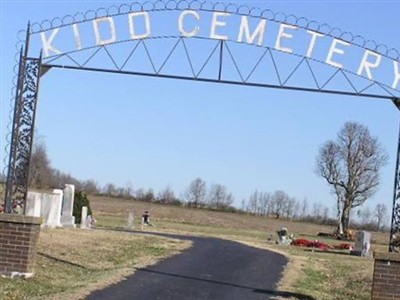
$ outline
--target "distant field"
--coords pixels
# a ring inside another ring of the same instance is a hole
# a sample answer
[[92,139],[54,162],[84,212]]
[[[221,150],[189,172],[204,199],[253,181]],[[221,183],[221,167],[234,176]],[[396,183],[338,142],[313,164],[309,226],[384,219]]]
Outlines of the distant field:
[[[266,241],[271,235],[274,241],[277,237],[276,232],[280,227],[285,227],[297,238],[305,238],[311,240],[320,240],[330,244],[338,244],[343,242],[331,239],[321,239],[317,236],[317,232],[332,232],[334,227],[298,222],[258,217],[242,214],[227,213],[162,205],[105,197],[89,196],[95,217],[98,221],[96,226],[117,227],[124,227],[127,221],[128,213],[134,210],[136,230],[140,228],[140,218],[143,211],[149,210],[155,227],[147,227],[145,231],[171,232],[190,235],[198,235],[213,236],[241,242],[255,247],[273,250],[288,256],[290,260],[279,288],[282,291],[294,292],[313,297],[317,300],[339,300],[350,299],[365,300],[370,299],[373,270],[373,259],[350,256],[347,251],[321,251],[290,246],[286,247],[278,246],[272,241]],[[388,234],[377,232],[372,232],[373,245],[371,249],[379,251],[387,251]]]
[[[219,232],[228,233],[233,235],[238,234],[243,237],[245,231],[251,236],[256,236],[266,240],[271,234],[276,239],[276,232],[279,228],[284,227],[288,228],[289,232],[294,234],[296,238],[321,239],[316,236],[318,232],[332,232],[335,227],[301,222],[284,220],[272,218],[258,217],[242,214],[229,213],[162,205],[151,203],[147,203],[129,200],[94,196],[90,196],[91,205],[94,212],[95,216],[99,221],[98,225],[102,226],[125,227],[129,211],[134,211],[137,224],[139,224],[141,215],[146,209],[150,211],[153,222],[157,225],[157,229],[165,231],[174,230],[188,231],[188,229],[194,226],[197,228],[196,232]],[[388,244],[389,240],[388,234],[380,232],[372,232],[373,246],[380,249]],[[331,240],[329,241],[334,243],[337,241]]]

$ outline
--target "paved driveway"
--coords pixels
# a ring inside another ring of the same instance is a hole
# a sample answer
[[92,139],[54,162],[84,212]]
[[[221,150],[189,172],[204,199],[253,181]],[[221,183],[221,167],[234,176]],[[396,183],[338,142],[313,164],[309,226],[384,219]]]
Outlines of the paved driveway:
[[[192,237],[161,234],[168,237],[193,240],[193,246],[181,254],[165,260],[153,266],[141,269],[137,269],[135,273],[122,282],[113,285],[103,290],[97,291],[88,296],[87,299],[109,300],[130,299],[140,300],[167,299],[181,300],[186,299],[240,300],[275,299],[277,295],[286,296],[296,296],[292,294],[274,292],[276,286],[287,260],[284,256],[268,251],[250,247],[234,242],[214,238]],[[303,298],[300,294],[299,299],[313,299],[308,297]]]

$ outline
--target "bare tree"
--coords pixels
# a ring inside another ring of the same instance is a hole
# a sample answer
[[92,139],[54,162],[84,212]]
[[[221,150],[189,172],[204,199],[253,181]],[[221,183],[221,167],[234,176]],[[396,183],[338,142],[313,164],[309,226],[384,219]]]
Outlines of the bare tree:
[[278,191],[276,191],[272,196],[272,200],[274,203],[274,212],[275,216],[279,219],[282,216],[286,209],[288,200],[289,200],[289,196],[284,192],[280,190]]
[[319,219],[322,217],[322,211],[323,209],[321,204],[319,203],[313,203],[312,214],[314,218]]
[[301,216],[303,219],[307,217],[308,211],[308,199],[306,198],[304,198],[301,205]]
[[47,149],[43,138],[39,136],[39,137],[35,138],[33,145],[30,161],[29,176],[29,186],[33,188],[43,189],[51,187],[51,180],[53,177],[53,170],[47,153]]
[[328,207],[324,207],[323,210],[323,221],[326,222],[329,218],[329,209]]
[[375,210],[375,215],[377,224],[377,228],[379,231],[383,227],[382,225],[387,217],[387,214],[388,210],[385,204],[381,203],[383,204],[377,204]]
[[258,214],[259,206],[259,192],[256,190],[250,197],[247,205],[248,205],[247,211],[253,214]]
[[210,206],[216,208],[226,208],[230,206],[233,202],[234,199],[231,193],[228,193],[226,187],[220,184],[213,184],[211,188],[209,194],[208,201]]
[[144,201],[149,202],[154,202],[155,200],[154,190],[151,188],[149,188],[145,194],[144,194],[142,199],[140,200]]
[[124,194],[123,197],[126,198],[130,199],[131,198],[134,196],[134,190],[133,185],[131,181],[128,181],[125,186],[124,190]]
[[342,234],[347,231],[349,226],[351,209],[362,204],[375,193],[379,184],[379,171],[387,162],[387,157],[378,140],[377,137],[372,137],[367,127],[357,123],[347,122],[339,132],[336,140],[326,142],[320,149],[316,161],[316,173],[323,178],[330,185],[332,193],[336,196],[338,216],[338,232]]
[[285,211],[285,215],[287,219],[293,219],[294,208],[295,208],[296,203],[296,199],[294,198],[288,198],[286,202]]
[[372,213],[371,212],[369,208],[370,207],[365,207],[357,212],[358,218],[359,216],[363,225],[369,225],[371,222]]
[[157,197],[157,201],[162,202],[160,203],[170,204],[176,201],[175,193],[174,192],[168,184],[163,190],[158,193]]
[[91,179],[87,180],[82,183],[83,189],[87,194],[98,194],[100,190],[99,185],[95,180]]
[[299,200],[295,199],[295,204],[293,210],[293,218],[298,220],[300,217],[300,205],[301,205]]
[[243,198],[241,202],[241,208],[242,212],[245,212],[246,210],[246,200]]
[[115,184],[111,183],[107,183],[103,188],[103,193],[107,195],[108,196],[113,197],[117,195],[117,186],[116,188]]
[[141,188],[137,189],[134,193],[134,197],[137,199],[135,200],[143,200],[145,193],[145,192],[143,188]]
[[75,178],[69,174],[56,169],[52,169],[51,178],[48,179],[49,187],[60,188],[64,188],[62,187],[66,184],[71,184],[75,185],[75,190],[78,191],[82,191],[84,187],[84,182],[81,181]]
[[122,198],[123,198],[125,194],[125,190],[124,187],[118,186],[116,187],[115,196]]
[[6,182],[7,177],[4,172],[0,170],[0,183]]
[[268,209],[270,205],[271,200],[271,196],[270,193],[266,192],[262,192],[264,193],[260,193],[259,200],[260,210],[263,216],[269,215],[268,214]]
[[185,193],[185,200],[192,204],[196,207],[200,205],[204,204],[206,196],[207,191],[206,188],[206,182],[200,178],[197,178],[191,182]]

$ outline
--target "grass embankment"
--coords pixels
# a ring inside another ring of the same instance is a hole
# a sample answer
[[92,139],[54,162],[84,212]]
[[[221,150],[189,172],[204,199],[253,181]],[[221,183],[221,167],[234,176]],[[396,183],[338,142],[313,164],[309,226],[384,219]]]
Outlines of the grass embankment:
[[[217,212],[159,205],[128,200],[112,199],[104,197],[91,197],[92,208],[98,221],[97,226],[125,227],[128,213],[134,209],[136,221],[136,229],[140,228],[140,215],[145,210],[150,210],[155,227],[147,227],[147,231],[171,232],[190,235],[200,235],[217,237],[241,242],[256,247],[273,250],[288,256],[290,260],[279,288],[282,291],[302,294],[320,300],[370,299],[373,269],[373,258],[362,258],[348,255],[348,251],[319,251],[290,246],[285,248],[266,241],[270,237],[276,240],[276,230],[284,226],[298,238],[323,241],[329,244],[338,244],[342,242],[330,239],[324,239],[317,236],[317,232],[333,232],[333,227],[305,223],[263,218],[246,215]],[[372,232],[372,250],[386,251],[388,242],[388,234]]]
[[38,252],[35,269],[35,277],[28,279],[12,279],[0,278],[0,299],[5,300],[28,299],[79,299],[91,291],[104,287],[114,282],[120,281],[123,277],[133,273],[136,268],[153,264],[161,259],[178,253],[184,249],[190,247],[190,242],[163,238],[97,230],[63,229],[41,230],[38,246]]

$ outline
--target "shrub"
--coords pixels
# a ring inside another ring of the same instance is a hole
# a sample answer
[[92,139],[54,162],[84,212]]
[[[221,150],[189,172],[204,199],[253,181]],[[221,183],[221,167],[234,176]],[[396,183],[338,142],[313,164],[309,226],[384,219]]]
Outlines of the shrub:
[[93,216],[92,213],[92,211],[90,205],[89,199],[88,199],[86,194],[81,191],[79,192],[75,192],[74,202],[73,211],[73,215],[75,218],[75,224],[80,224],[81,220],[81,217],[82,207],[86,206],[88,210],[87,214]]

